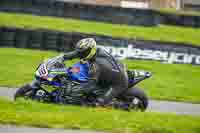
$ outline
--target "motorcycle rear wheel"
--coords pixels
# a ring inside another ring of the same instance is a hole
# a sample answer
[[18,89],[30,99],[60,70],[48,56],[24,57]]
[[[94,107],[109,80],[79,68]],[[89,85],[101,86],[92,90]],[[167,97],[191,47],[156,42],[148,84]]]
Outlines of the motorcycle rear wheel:
[[135,88],[130,88],[124,93],[122,97],[123,97],[123,101],[129,105],[127,110],[131,111],[132,110],[145,111],[147,109],[149,101],[147,96],[143,90],[138,88],[133,87]]

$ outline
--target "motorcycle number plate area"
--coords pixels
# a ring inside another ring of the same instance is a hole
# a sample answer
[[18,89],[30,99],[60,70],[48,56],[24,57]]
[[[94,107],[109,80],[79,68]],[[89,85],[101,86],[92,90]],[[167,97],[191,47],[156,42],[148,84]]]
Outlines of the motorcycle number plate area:
[[48,75],[48,71],[46,65],[45,64],[41,64],[36,73],[37,73],[37,75],[41,76],[39,77],[44,77]]

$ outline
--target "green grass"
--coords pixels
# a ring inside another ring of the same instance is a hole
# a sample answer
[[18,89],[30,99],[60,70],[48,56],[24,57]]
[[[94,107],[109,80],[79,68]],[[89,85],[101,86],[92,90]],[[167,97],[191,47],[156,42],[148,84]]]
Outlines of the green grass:
[[200,16],[200,13],[197,11],[188,10],[188,11],[181,10],[169,9],[157,9],[155,10],[161,13],[162,13],[166,14],[164,13],[177,15],[191,16]]
[[[127,60],[123,62],[128,66],[129,69],[142,69],[150,71],[154,73],[153,77],[139,84],[139,87],[144,88],[147,93],[151,98],[156,99],[169,100],[184,101],[189,102],[200,103],[200,96],[199,98],[200,90],[200,81],[199,83],[200,71],[199,66],[186,65],[174,64],[161,64],[160,62],[152,61],[147,61]],[[0,74],[1,72],[0,81],[0,86],[4,86],[13,87],[20,86],[31,81],[33,78],[33,74],[39,63],[44,59],[59,54],[55,52],[49,52],[34,50],[19,49],[11,48],[0,48]]]
[[182,42],[191,44],[199,46],[200,44],[200,39],[199,37],[200,33],[200,29],[191,28],[187,28],[172,26],[166,26],[162,25],[157,27],[153,27],[131,26],[114,24],[110,24],[95,22],[91,22],[80,20],[69,19],[65,19],[53,17],[35,16],[22,14],[6,13],[0,13],[0,26],[15,27],[21,28],[38,29],[47,29],[61,31],[69,32],[72,31],[76,32],[87,33],[105,35],[116,37],[121,37],[134,39],[136,38],[150,40],[166,41],[175,42]]
[[200,133],[200,127],[199,125],[200,121],[200,117],[184,116],[178,116],[174,114],[164,114],[148,112],[145,113],[141,112],[126,112],[117,110],[97,108],[89,108],[70,106],[66,106],[46,104],[38,103],[30,101],[25,101],[11,102],[6,100],[0,99],[0,124],[10,124],[30,126],[40,127],[55,128],[78,129],[85,130],[89,130],[106,131],[116,133],[178,133]]

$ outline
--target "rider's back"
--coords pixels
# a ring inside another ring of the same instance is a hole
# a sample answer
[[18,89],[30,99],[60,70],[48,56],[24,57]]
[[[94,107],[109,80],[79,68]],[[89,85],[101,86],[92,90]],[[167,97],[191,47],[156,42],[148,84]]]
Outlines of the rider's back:
[[96,72],[97,82],[100,84],[107,84],[111,85],[116,84],[120,84],[120,81],[125,82],[123,81],[125,76],[125,71],[123,67],[122,68],[120,64],[116,59],[115,61],[114,57],[104,50],[100,48],[98,48],[97,51],[96,58],[95,62],[97,71]]

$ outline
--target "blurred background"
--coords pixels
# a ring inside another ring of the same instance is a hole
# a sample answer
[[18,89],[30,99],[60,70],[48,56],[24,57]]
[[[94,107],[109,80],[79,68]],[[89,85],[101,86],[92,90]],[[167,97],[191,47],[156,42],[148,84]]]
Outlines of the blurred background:
[[89,4],[100,5],[108,5],[121,7],[128,8],[139,8],[154,9],[158,9],[163,8],[179,10],[192,10],[199,11],[200,9],[200,1],[196,0],[62,0],[64,1],[73,2]]

